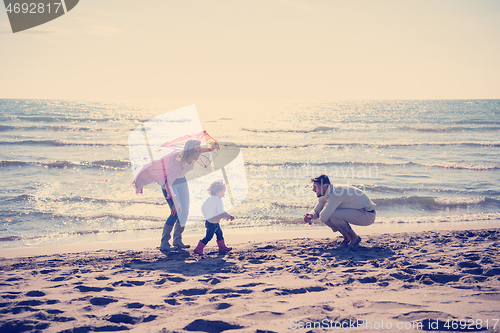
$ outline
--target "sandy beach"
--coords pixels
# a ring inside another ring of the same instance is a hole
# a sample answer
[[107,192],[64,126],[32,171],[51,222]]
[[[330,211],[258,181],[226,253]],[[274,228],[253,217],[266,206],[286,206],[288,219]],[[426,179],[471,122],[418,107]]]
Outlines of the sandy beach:
[[[444,230],[412,231],[392,233],[361,233],[363,241],[356,249],[336,248],[339,239],[327,229],[266,233],[268,235],[227,233],[226,238],[234,250],[227,254],[219,254],[213,242],[208,244],[205,257],[194,256],[192,251],[176,251],[164,256],[152,244],[138,243],[128,250],[119,249],[123,244],[100,245],[100,249],[79,252],[80,246],[48,255],[41,247],[37,256],[13,249],[1,250],[1,298],[0,304],[1,332],[92,332],[101,331],[172,332],[315,332],[335,330],[375,331],[388,329],[404,331],[500,331],[500,270],[499,257],[500,229],[497,222],[482,226]],[[198,235],[187,235],[186,239],[193,243]]]

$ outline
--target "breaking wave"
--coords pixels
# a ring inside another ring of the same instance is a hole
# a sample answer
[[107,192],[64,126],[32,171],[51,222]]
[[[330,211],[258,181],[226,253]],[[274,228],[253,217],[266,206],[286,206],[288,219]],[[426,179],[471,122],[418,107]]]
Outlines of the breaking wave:
[[83,161],[79,162],[59,161],[49,161],[45,162],[33,161],[26,162],[22,161],[0,161],[0,168],[5,167],[18,167],[37,166],[52,169],[80,168],[82,167],[89,168],[101,168],[105,167],[112,168],[126,168],[130,167],[130,161],[114,160],[102,160],[100,161]]

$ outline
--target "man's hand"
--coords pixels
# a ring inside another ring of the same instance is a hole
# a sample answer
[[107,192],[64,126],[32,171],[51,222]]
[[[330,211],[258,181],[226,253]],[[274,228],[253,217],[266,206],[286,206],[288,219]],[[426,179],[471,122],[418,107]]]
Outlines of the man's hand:
[[304,218],[304,222],[307,223],[308,223],[310,218],[312,218],[312,215],[310,214],[305,214],[303,218]]

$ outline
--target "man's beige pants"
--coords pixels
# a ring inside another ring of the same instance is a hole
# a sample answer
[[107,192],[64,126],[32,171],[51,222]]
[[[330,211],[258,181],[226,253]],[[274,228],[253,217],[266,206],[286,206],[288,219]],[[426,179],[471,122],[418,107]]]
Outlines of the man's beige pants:
[[334,212],[330,218],[325,224],[331,228],[334,232],[339,231],[343,233],[348,233],[352,230],[350,224],[362,226],[367,226],[373,224],[375,220],[376,214],[373,212],[367,212],[363,210],[344,208],[337,208]]

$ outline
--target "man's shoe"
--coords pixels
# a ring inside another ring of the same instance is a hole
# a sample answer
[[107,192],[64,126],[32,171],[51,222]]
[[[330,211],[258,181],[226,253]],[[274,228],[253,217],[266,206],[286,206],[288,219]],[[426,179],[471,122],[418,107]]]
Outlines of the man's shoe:
[[361,241],[361,237],[359,235],[358,238],[352,245],[350,244],[349,243],[348,247],[357,247]]
[[348,246],[349,242],[350,241],[346,238],[344,238],[344,239],[338,246],[338,248],[343,248]]

